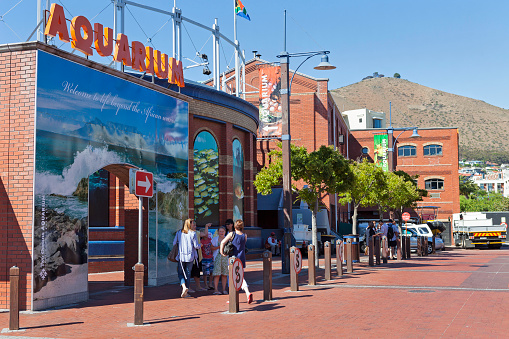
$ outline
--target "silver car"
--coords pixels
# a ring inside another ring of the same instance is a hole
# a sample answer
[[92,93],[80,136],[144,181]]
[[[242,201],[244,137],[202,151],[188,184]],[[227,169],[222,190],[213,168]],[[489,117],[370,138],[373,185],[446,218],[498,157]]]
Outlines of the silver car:
[[[418,237],[417,231],[413,228],[409,228],[405,229],[402,230],[403,237],[404,236],[410,237],[410,243],[411,251],[416,251],[417,249],[417,235]],[[438,237],[435,237],[435,249],[438,250],[444,250],[445,246],[442,239]],[[428,237],[428,249],[427,247],[428,254],[432,254],[432,237]]]

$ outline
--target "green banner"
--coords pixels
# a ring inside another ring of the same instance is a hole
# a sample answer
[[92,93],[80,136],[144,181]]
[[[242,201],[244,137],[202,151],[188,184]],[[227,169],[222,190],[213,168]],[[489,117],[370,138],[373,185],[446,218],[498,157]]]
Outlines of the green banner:
[[374,162],[377,167],[381,167],[384,171],[388,171],[388,134],[375,134],[374,137]]

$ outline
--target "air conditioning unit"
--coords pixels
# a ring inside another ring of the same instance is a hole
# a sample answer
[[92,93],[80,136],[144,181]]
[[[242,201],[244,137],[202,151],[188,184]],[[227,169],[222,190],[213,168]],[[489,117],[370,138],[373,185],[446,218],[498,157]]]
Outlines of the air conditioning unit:
[[440,198],[440,194],[442,193],[429,193],[428,197],[431,198],[435,198],[439,199]]

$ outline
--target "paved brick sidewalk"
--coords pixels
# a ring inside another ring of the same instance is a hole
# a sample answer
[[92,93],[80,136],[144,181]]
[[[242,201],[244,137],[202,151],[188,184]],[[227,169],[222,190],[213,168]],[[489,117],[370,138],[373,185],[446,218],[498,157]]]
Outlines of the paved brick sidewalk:
[[[418,338],[429,337],[507,337],[509,302],[509,248],[504,246],[502,250],[458,250],[443,252],[435,256],[413,258],[409,261],[391,261],[384,266],[368,267],[364,261],[356,265],[354,273],[323,282],[323,269],[318,270],[318,283],[316,287],[307,286],[307,272],[305,268],[300,275],[300,292],[289,292],[289,277],[280,273],[280,262],[276,258],[274,265],[273,295],[276,301],[262,302],[262,261],[249,261],[246,278],[255,296],[255,302],[249,305],[245,301],[245,295],[241,293],[240,314],[225,314],[227,296],[213,295],[209,292],[193,293],[194,298],[179,299],[180,288],[176,285],[145,289],[144,318],[147,326],[127,327],[133,320],[133,290],[108,280],[120,278],[113,275],[92,275],[90,285],[91,297],[89,301],[64,309],[20,315],[20,324],[24,332],[3,333],[2,336],[65,338],[141,338],[180,337],[222,337],[229,336],[241,338],[278,337],[384,337]],[[8,314],[3,312],[0,316],[2,327],[8,327]]]

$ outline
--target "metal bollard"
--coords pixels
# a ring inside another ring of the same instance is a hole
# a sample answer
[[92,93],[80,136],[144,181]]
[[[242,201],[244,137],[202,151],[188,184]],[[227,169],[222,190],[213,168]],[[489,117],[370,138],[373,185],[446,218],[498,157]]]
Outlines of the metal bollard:
[[298,275],[293,266],[293,265],[295,258],[295,247],[292,246],[290,249],[290,273],[291,291],[299,291],[298,280]]
[[374,238],[370,236],[368,236],[368,257],[369,255],[368,260],[369,266],[373,267],[374,265],[374,242],[373,240]]
[[339,276],[343,276],[343,254],[342,250],[343,245],[343,241],[339,240],[338,240],[336,244],[336,257],[337,275]]
[[411,238],[409,237],[407,237],[406,244],[406,251],[407,255],[406,257],[407,259],[411,259]]
[[400,239],[401,251],[401,255],[403,260],[406,259],[406,236],[401,235]]
[[375,261],[376,265],[380,265],[381,264],[380,259],[380,238],[379,236],[375,236],[374,239],[374,247]]
[[316,276],[315,255],[315,250],[314,245],[309,245],[308,248],[308,285],[312,285],[312,286],[316,285]]
[[144,277],[144,267],[143,263],[137,263],[134,267],[135,272],[134,293],[135,312],[134,317],[134,325],[143,325],[143,304],[144,300],[143,291],[144,285],[143,287]]
[[346,253],[347,269],[347,273],[352,273],[353,271],[353,251],[352,238],[347,238],[346,247]]
[[10,268],[10,297],[9,320],[9,330],[19,330],[19,271],[19,267],[14,266]]
[[387,264],[388,256],[388,247],[387,238],[386,236],[382,236],[382,262],[385,264]]
[[428,241],[428,237],[426,237],[428,236],[424,237],[424,256],[428,256],[428,246],[429,242]]
[[417,236],[417,240],[416,238],[417,244],[417,256],[421,256],[422,248],[421,236]]
[[237,257],[233,256],[229,258],[229,263],[228,267],[229,277],[229,313],[238,313],[239,311],[239,291],[236,290],[235,287],[234,277],[235,273],[233,270],[233,264],[236,258]]
[[436,246],[435,239],[435,235],[433,235],[432,240],[432,254],[436,254]]
[[263,291],[264,289],[263,297],[265,301],[271,301],[272,299],[272,252],[270,251],[264,251],[263,254]]
[[396,238],[397,243],[396,247],[397,245],[397,260],[402,260],[402,256],[401,243],[401,238],[400,236]]
[[332,279],[331,274],[331,243],[327,241],[324,245],[325,268],[325,280],[330,280]]

